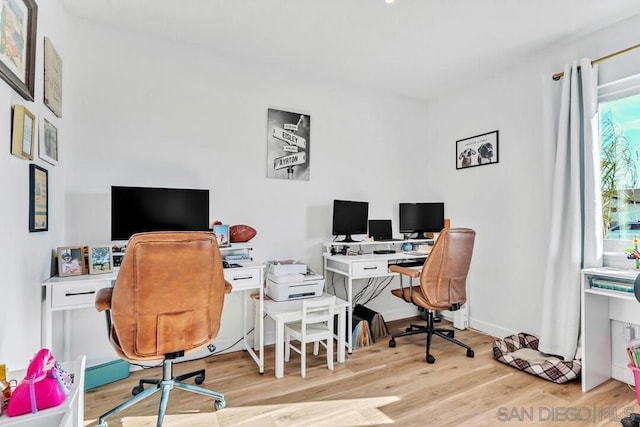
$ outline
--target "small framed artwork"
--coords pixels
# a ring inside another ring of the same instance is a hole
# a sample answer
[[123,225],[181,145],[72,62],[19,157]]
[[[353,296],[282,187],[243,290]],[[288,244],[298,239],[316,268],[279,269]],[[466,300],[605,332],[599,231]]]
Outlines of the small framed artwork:
[[226,247],[230,245],[229,225],[219,224],[213,226],[213,231],[216,237],[217,242],[219,247]]
[[498,163],[498,130],[494,131],[456,141],[456,169],[462,169],[472,167]]
[[85,266],[83,252],[83,247],[79,246],[70,246],[68,247],[57,247],[58,269],[58,275],[61,277],[79,275],[85,274]]
[[39,139],[39,157],[49,163],[53,165],[57,164],[58,158],[58,142],[57,129],[47,120],[43,118],[42,121],[42,128],[41,135]]
[[35,116],[23,106],[19,105],[14,105],[13,110],[12,137],[11,152],[12,154],[27,160],[33,160],[35,127]]
[[60,57],[49,38],[45,36],[44,41],[44,104],[58,117],[62,117],[62,61]]
[[34,164],[30,164],[29,167],[30,172],[29,177],[29,232],[48,231],[48,173],[46,169]]
[[88,246],[88,252],[89,274],[93,274],[108,273],[113,271],[113,262],[112,247],[109,245],[105,245],[101,246]]
[[37,6],[34,0],[0,0],[0,34],[2,35],[0,43],[0,77],[25,99],[29,101],[34,101],[35,62],[37,19]]

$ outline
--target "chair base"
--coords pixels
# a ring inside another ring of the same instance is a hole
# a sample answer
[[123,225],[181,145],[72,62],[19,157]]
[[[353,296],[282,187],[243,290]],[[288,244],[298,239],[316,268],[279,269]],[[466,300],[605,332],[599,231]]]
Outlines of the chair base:
[[[133,397],[103,414],[99,417],[97,427],[107,427],[106,418],[116,413],[128,408],[161,390],[161,397],[157,420],[157,427],[161,427],[162,425],[169,397],[169,393],[173,388],[177,388],[215,398],[216,400],[214,405],[217,410],[223,409],[226,405],[224,395],[220,393],[200,387],[184,383],[183,384],[182,380],[196,376],[195,383],[200,384],[204,381],[205,371],[203,370],[193,372],[175,377],[173,375],[173,359],[165,359],[163,362],[163,375],[162,379],[142,379],[138,386],[134,387],[132,391]],[[155,387],[149,387],[145,390],[143,384],[153,384]]]
[[427,324],[426,326],[411,324],[404,333],[394,334],[389,342],[389,347],[395,347],[396,345],[395,338],[423,333],[427,334],[426,345],[426,361],[431,364],[435,362],[435,358],[430,353],[431,339],[434,334],[448,341],[467,349],[466,353],[467,357],[474,358],[474,351],[467,345],[459,341],[454,338],[455,332],[453,329],[437,328],[434,327],[435,320],[433,311],[427,309]]

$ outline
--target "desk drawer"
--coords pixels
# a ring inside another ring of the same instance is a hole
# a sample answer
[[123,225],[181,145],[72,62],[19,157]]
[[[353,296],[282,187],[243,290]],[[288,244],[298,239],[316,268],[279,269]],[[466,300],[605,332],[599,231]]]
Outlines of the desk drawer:
[[361,277],[368,277],[388,274],[388,266],[386,260],[371,260],[369,261],[365,261],[353,262],[352,267],[352,275],[354,278]]
[[51,292],[52,297],[51,304],[53,309],[65,307],[78,306],[90,306],[94,304],[96,295],[98,290],[104,288],[111,286],[111,282],[107,281],[103,282],[97,281],[98,282],[85,283],[53,284]]
[[245,268],[229,268],[224,270],[224,278],[233,286],[233,290],[252,289],[259,288],[262,284],[260,283],[261,269],[259,268],[254,268],[249,267]]

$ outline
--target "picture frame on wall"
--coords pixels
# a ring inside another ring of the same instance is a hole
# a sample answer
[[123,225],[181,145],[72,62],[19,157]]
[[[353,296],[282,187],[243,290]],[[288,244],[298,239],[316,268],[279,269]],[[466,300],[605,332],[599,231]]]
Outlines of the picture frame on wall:
[[58,272],[58,276],[62,277],[79,275],[83,275],[85,271],[85,262],[83,254],[83,247],[78,246],[57,247]]
[[29,171],[29,231],[33,232],[48,231],[48,171],[40,166],[33,164],[29,164]]
[[268,107],[267,114],[268,127],[267,132],[267,178],[310,181],[311,137],[310,131],[311,121],[310,114],[282,110]]
[[60,57],[49,38],[45,36],[44,41],[44,96],[43,100],[45,104],[57,117],[62,118],[62,61]]
[[112,247],[109,245],[103,245],[99,246],[88,246],[88,262],[89,274],[99,274],[108,273],[113,271],[113,260]]
[[39,140],[39,157],[45,161],[53,165],[56,165],[58,161],[58,139],[57,128],[46,119],[42,118],[41,134]]
[[34,97],[35,64],[37,21],[37,5],[34,0],[0,0],[0,34],[2,34],[2,42],[0,42],[0,77],[11,87],[26,100],[33,101]]
[[35,115],[21,105],[15,105],[13,108],[12,133],[11,153],[16,156],[28,160],[33,160],[34,146],[35,124],[36,122]]
[[481,166],[499,163],[498,151],[499,130],[493,131],[456,141],[456,169],[463,169],[477,166]]
[[213,233],[215,234],[217,242],[219,247],[225,247],[230,246],[230,226],[225,224],[217,224],[213,226]]

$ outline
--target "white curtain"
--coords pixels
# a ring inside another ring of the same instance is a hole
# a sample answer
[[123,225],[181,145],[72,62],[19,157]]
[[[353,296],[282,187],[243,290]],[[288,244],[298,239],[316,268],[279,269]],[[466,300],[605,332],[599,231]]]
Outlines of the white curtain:
[[[602,266],[602,232],[600,182],[600,155],[597,86],[597,66],[592,66],[590,60],[582,59],[579,72],[577,62],[565,66],[562,82],[551,82],[550,76],[545,76],[551,83],[546,85],[545,101],[545,147],[550,155],[549,162],[551,178],[546,181],[550,186],[548,190],[550,216],[547,259],[543,289],[541,327],[539,350],[544,353],[561,356],[566,360],[579,359],[580,307],[581,290],[580,283],[580,268]],[[558,88],[553,85],[561,85],[559,97],[559,112],[554,112],[552,106],[557,104],[556,100],[551,99]]]

